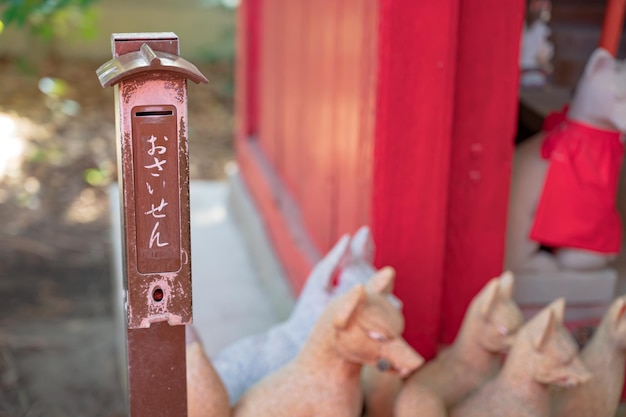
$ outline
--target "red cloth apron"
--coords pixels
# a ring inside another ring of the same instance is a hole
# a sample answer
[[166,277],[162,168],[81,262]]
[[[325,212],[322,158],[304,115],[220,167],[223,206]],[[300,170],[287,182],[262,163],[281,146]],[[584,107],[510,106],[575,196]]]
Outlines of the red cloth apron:
[[609,254],[619,253],[621,243],[621,221],[616,206],[616,197],[624,149],[619,132],[602,130],[563,118],[563,122],[552,125],[544,140],[541,151],[543,158],[550,161],[539,203],[530,235],[531,239],[549,247],[569,247]]

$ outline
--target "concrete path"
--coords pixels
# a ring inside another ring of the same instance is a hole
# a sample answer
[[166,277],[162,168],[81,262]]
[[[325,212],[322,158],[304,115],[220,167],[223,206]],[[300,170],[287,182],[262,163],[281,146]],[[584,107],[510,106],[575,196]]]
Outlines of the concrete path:
[[266,288],[262,287],[257,268],[228,203],[230,188],[227,182],[191,182],[191,211],[192,277],[194,325],[204,343],[206,352],[210,355],[229,343],[247,335],[261,332],[267,329],[279,319]]

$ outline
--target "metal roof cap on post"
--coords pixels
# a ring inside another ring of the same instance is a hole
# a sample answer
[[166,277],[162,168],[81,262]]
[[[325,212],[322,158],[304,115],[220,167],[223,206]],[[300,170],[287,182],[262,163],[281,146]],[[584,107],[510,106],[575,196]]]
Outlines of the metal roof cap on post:
[[147,43],[143,43],[139,51],[127,53],[119,56],[108,61],[97,69],[97,74],[102,87],[107,87],[115,85],[123,79],[142,72],[149,71],[167,71],[175,73],[185,77],[196,83],[208,83],[208,79],[198,70],[196,66],[179,56],[165,52],[158,51],[154,51]]

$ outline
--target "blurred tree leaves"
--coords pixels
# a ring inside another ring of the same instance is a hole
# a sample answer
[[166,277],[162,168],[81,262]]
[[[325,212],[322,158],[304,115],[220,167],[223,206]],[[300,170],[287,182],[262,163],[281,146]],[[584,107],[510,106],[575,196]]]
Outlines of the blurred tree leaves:
[[73,36],[79,36],[85,39],[93,39],[97,32],[97,10],[92,6],[100,0],[0,0],[0,27],[13,25],[30,31],[42,39],[48,41],[57,38],[65,38]]

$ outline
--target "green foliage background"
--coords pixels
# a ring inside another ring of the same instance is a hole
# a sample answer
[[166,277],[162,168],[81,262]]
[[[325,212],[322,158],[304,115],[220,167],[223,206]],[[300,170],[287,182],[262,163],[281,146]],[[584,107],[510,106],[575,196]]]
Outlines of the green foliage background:
[[41,39],[49,41],[55,38],[61,38],[73,36],[79,36],[85,39],[93,39],[97,34],[97,8],[91,7],[100,0],[0,0],[0,33],[5,26],[13,25],[29,31]]

